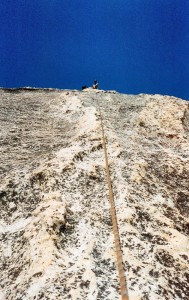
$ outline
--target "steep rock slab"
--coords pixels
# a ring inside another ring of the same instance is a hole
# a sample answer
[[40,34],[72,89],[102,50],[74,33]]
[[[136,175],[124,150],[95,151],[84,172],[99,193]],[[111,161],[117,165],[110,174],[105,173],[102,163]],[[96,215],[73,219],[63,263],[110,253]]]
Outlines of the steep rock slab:
[[[101,96],[100,90],[98,96],[103,116],[108,143],[111,171],[123,251],[125,259],[128,281],[128,286],[130,297],[140,299],[185,299],[189,298],[188,271],[188,259],[189,245],[188,241],[189,225],[188,221],[189,205],[189,184],[188,180],[189,170],[189,143],[187,131],[187,117],[189,109],[188,102],[172,97],[165,97],[158,95],[146,95],[132,96],[106,93]],[[118,148],[121,153],[118,155]]]
[[189,111],[187,102],[173,97],[143,94],[136,96],[119,94],[114,91],[109,92],[88,90],[82,91],[34,90],[1,90],[2,111],[0,117],[2,121],[1,192],[1,231],[2,235],[1,252],[1,270],[2,299],[104,299],[120,299],[113,244],[113,237],[109,211],[99,115],[96,101],[98,98],[101,107],[108,146],[110,166],[126,272],[130,299],[188,299],[188,200],[189,144],[188,119]]
[[[49,127],[42,121],[34,133],[38,136],[38,131],[45,132],[44,141],[41,134],[41,144],[52,141],[53,147],[48,146],[48,157],[45,152],[43,156],[32,148],[26,164],[22,165],[19,161],[14,165],[17,156],[11,158],[11,168],[7,170],[7,175],[3,178],[1,187],[3,223],[1,223],[2,243],[1,252],[2,256],[1,267],[4,271],[2,275],[2,297],[13,300],[18,299],[76,299],[119,299],[119,287],[117,283],[117,275],[113,247],[113,239],[111,228],[104,170],[103,152],[101,139],[100,124],[95,107],[85,108],[78,96],[78,92],[64,92],[48,91],[45,98],[45,91],[26,91],[28,104],[35,99],[40,107],[36,118],[40,121],[40,114],[44,115],[44,105],[52,107],[48,113],[53,121],[54,126]],[[67,131],[56,131],[56,127],[61,121],[68,124]],[[38,144],[40,140],[33,135],[28,135],[27,142],[24,135],[20,138],[30,145],[30,137]],[[22,144],[16,144],[18,154],[22,152]],[[13,93],[13,97],[19,102],[20,95]],[[14,121],[19,127],[20,123],[19,116]],[[36,113],[30,111],[31,119],[35,118]],[[71,138],[66,134],[70,131]],[[3,95],[5,100],[8,95]],[[28,128],[32,132],[32,128]]]

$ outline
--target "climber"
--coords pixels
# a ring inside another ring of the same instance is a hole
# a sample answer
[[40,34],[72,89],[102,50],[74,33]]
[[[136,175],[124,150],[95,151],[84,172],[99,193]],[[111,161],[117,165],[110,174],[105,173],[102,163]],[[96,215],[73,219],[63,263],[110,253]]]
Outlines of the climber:
[[93,89],[98,89],[99,84],[98,84],[97,80],[94,80]]

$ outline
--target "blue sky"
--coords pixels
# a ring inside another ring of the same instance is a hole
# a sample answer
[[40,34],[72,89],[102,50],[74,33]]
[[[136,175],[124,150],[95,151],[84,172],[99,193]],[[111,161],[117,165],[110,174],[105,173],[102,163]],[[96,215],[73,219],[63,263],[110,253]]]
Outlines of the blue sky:
[[64,89],[81,89],[82,85],[91,86],[94,79],[98,79],[101,89],[114,89],[120,92],[131,94],[146,93],[157,93],[176,96],[185,99],[189,99],[189,0],[98,0],[94,1],[84,0],[0,0],[0,34],[1,38],[0,49],[0,87],[9,87],[31,86],[40,87],[52,87]]

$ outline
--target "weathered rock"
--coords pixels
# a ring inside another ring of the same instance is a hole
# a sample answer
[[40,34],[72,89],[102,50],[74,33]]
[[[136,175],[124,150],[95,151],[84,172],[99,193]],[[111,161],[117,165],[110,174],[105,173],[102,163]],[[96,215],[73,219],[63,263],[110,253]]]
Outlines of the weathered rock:
[[112,300],[120,299],[118,278],[114,252],[113,235],[109,207],[104,158],[101,136],[100,117],[97,105],[97,99],[101,107],[108,149],[109,160],[123,254],[130,300],[189,299],[189,244],[188,240],[189,224],[189,106],[187,101],[168,96],[140,94],[136,96],[120,94],[116,92],[86,89],[82,92],[69,90],[37,89],[0,89],[1,103],[0,120],[1,124],[0,189],[1,220],[0,227],[1,239],[0,254],[1,282],[0,299],[13,300],[65,299]]

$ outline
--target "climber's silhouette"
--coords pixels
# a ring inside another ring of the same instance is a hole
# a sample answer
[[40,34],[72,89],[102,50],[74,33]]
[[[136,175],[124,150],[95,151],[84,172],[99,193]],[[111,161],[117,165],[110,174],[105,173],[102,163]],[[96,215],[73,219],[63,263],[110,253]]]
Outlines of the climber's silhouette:
[[97,80],[94,80],[93,89],[98,89],[99,84],[98,84]]

